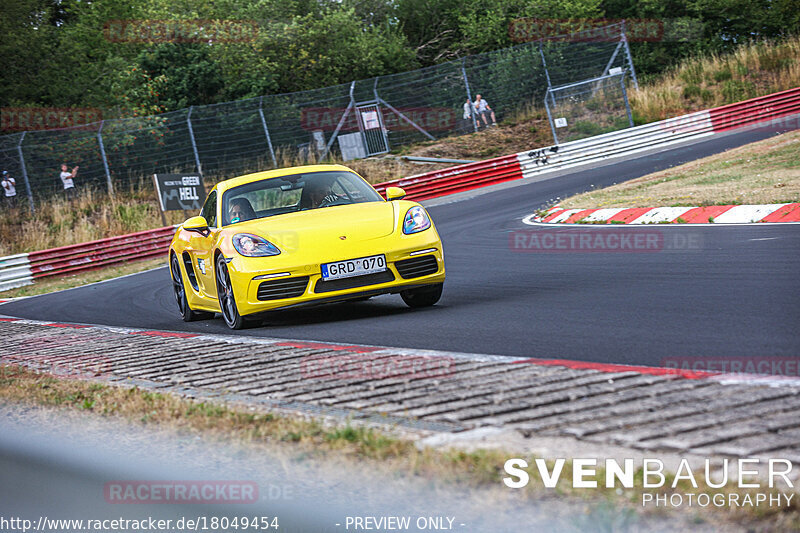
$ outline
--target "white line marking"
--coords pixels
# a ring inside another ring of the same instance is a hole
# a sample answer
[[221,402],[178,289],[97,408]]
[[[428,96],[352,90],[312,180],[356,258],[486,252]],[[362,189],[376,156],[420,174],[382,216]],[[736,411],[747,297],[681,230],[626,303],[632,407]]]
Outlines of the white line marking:
[[602,221],[607,220],[611,218],[626,208],[604,208],[592,213],[583,219],[585,221]]

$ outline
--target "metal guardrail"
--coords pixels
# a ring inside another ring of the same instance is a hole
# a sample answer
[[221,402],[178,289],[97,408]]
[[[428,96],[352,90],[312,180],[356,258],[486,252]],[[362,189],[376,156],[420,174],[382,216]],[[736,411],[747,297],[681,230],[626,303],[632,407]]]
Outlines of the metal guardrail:
[[[383,194],[388,186],[404,187],[409,199],[422,200],[474,189],[490,185],[622,157],[708,136],[722,132],[800,113],[800,87],[790,90],[708,110],[567,143],[482,161],[377,184],[375,188]],[[161,228],[70,246],[0,258],[0,291],[30,284],[37,278],[75,273],[132,260],[154,257],[166,253],[174,231],[174,226]]]
[[31,284],[37,279],[54,276],[73,274],[124,262],[155,257],[166,254],[175,230],[174,225],[150,230],[73,245],[0,258],[0,291]]

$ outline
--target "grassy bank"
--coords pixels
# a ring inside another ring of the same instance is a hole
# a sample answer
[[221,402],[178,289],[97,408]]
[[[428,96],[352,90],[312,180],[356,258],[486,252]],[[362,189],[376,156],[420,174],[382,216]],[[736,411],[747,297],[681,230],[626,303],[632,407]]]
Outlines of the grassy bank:
[[703,206],[714,205],[787,203],[800,201],[800,131],[793,131],[675,167],[602,189],[570,197],[558,203],[565,208],[655,207],[668,206]]
[[739,47],[734,53],[723,56],[713,55],[686,60],[668,71],[655,82],[630,93],[630,102],[637,123],[646,123],[705,109],[711,108],[789,89],[800,86],[800,37],[794,37],[778,43],[759,42]]

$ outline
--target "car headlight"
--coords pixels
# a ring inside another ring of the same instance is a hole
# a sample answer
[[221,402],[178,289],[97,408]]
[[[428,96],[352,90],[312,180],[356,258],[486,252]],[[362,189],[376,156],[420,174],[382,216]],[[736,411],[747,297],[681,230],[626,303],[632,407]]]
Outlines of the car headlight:
[[405,216],[403,224],[403,234],[411,234],[423,231],[431,227],[431,221],[425,209],[419,206],[414,206],[408,210]]
[[240,233],[233,236],[232,243],[237,252],[242,255],[248,257],[262,257],[278,255],[281,253],[277,247],[265,239],[256,235],[247,233]]

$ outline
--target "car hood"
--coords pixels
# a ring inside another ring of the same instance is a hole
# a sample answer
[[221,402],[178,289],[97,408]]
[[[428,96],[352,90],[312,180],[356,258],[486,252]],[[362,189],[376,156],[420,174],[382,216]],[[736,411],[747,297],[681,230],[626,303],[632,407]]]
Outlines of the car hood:
[[386,237],[396,230],[398,223],[394,202],[366,202],[358,204],[335,206],[273,216],[231,226],[227,229],[235,233],[248,232],[263,236],[285,251],[293,251],[302,246],[322,246],[329,247],[347,243],[348,244]]

